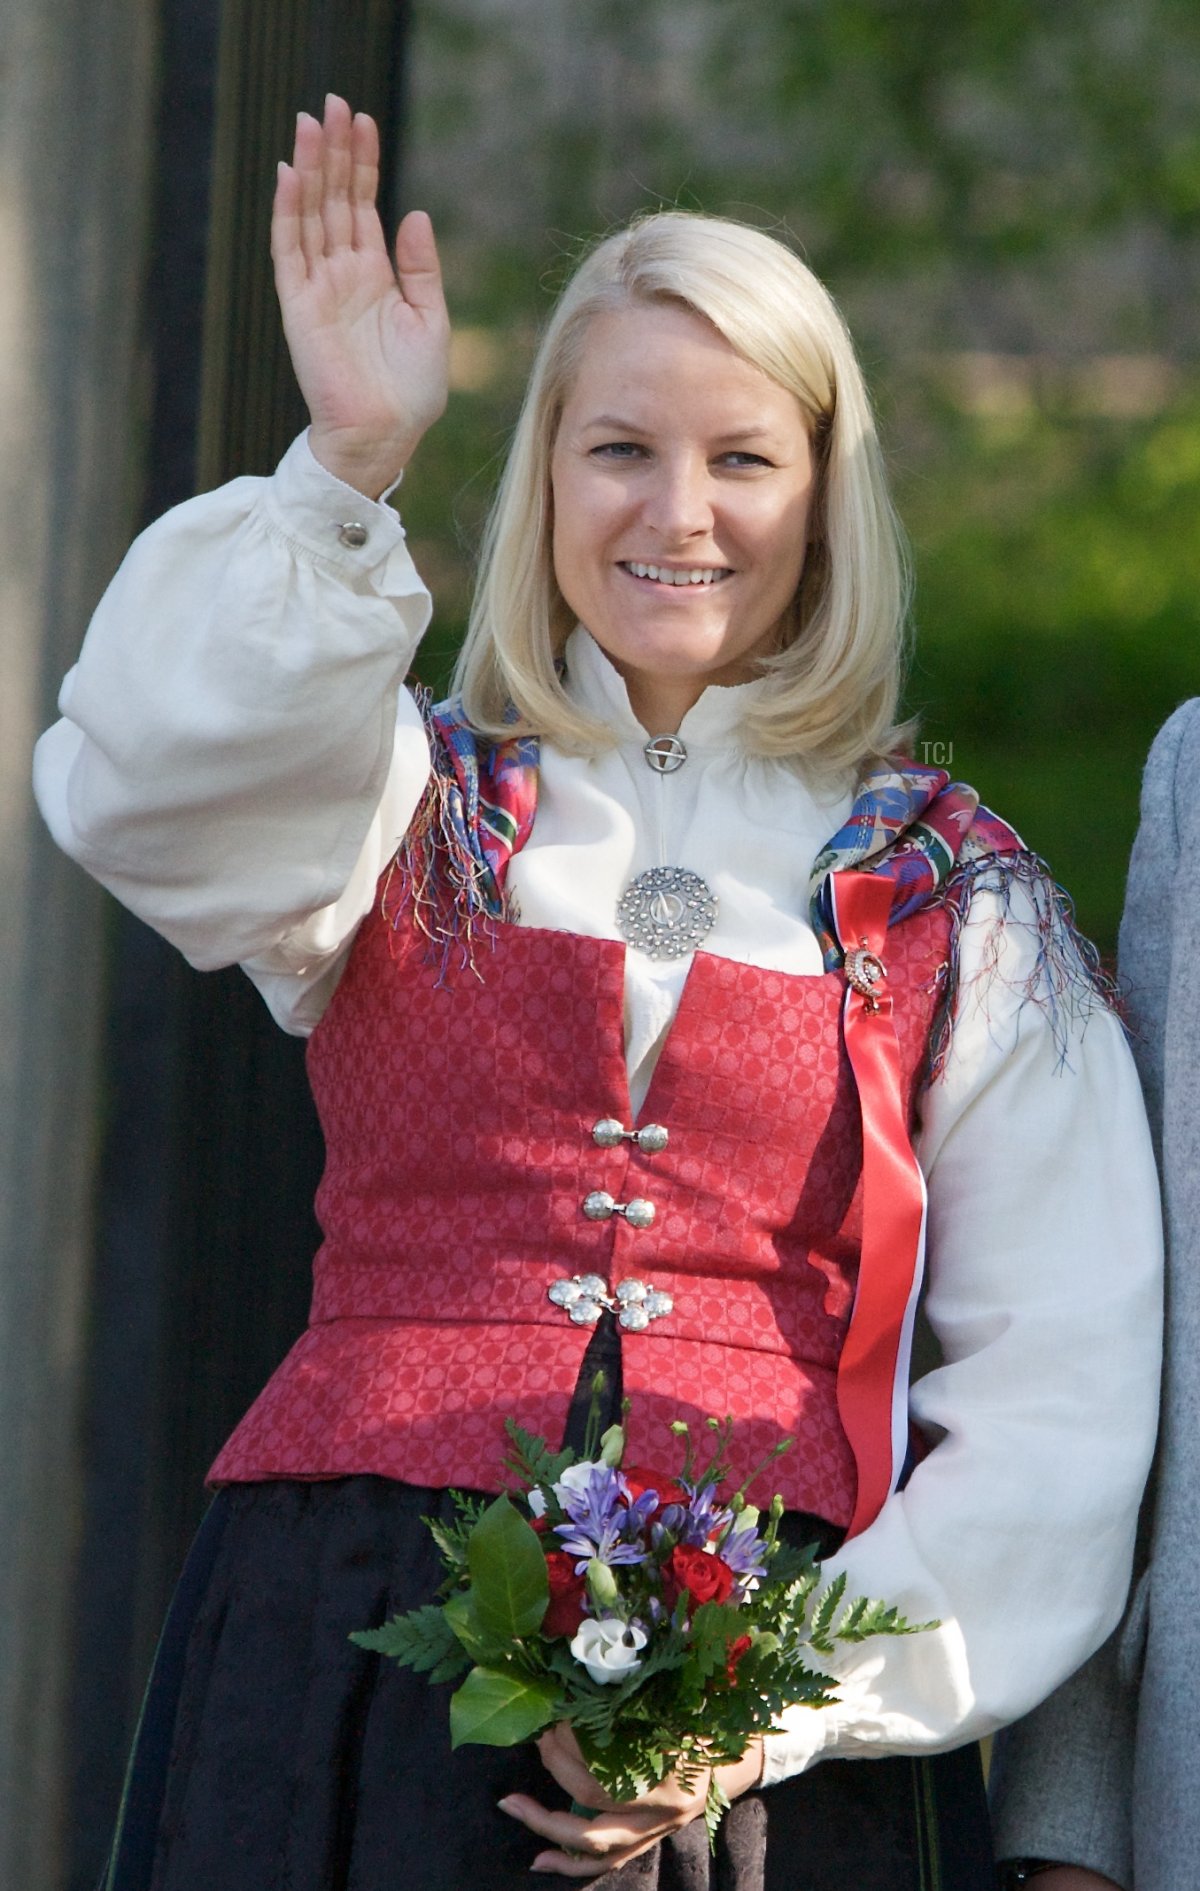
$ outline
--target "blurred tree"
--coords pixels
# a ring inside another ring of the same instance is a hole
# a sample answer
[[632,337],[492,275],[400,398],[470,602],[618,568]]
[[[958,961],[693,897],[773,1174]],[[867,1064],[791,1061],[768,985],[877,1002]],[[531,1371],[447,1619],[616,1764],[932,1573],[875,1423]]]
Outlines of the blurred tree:
[[426,0],[417,31],[409,200],[425,203],[442,231],[454,308],[465,326],[450,414],[405,487],[404,512],[439,605],[424,672],[442,682],[464,618],[474,546],[540,318],[579,241],[646,207],[682,203],[792,232],[845,309],[879,398],[897,493],[917,550],[918,655],[909,695],[932,745],[1026,831],[1077,894],[1084,924],[1111,948],[1136,808],[1138,765],[1157,724],[1179,698],[1200,689],[1200,627],[1191,521],[1200,491],[1200,131],[1200,15],[1189,0],[866,0],[768,0],[737,12],[715,0],[507,0]]

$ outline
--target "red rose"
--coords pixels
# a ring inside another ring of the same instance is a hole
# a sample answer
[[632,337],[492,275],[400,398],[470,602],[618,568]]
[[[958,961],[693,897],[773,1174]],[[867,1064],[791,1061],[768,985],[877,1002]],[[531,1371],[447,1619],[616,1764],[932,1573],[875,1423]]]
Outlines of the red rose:
[[707,1602],[723,1603],[729,1598],[734,1586],[734,1574],[721,1558],[702,1548],[681,1544],[675,1546],[663,1568],[664,1597],[673,1611],[680,1595],[686,1593],[689,1598],[689,1611]]
[[689,1501],[688,1493],[677,1483],[668,1476],[644,1467],[632,1466],[621,1469],[628,1487],[631,1501],[635,1501],[649,1489],[657,1493],[659,1500],[657,1513],[670,1504],[686,1505]]
[[751,1636],[744,1634],[730,1641],[727,1648],[726,1676],[731,1686],[735,1683],[737,1665],[752,1645]]
[[550,1596],[548,1609],[541,1625],[541,1633],[547,1637],[574,1636],[584,1618],[585,1576],[575,1574],[575,1559],[565,1551],[551,1550],[545,1555]]

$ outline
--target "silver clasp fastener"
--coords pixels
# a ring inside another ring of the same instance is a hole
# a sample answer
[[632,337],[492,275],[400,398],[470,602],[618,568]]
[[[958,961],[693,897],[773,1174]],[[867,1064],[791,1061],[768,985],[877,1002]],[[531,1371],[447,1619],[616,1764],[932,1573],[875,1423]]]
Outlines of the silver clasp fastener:
[[605,1309],[615,1312],[620,1326],[628,1331],[641,1331],[654,1321],[671,1313],[674,1305],[672,1296],[632,1277],[619,1282],[614,1296],[609,1294],[605,1281],[599,1275],[589,1274],[555,1280],[547,1290],[549,1299],[567,1312],[573,1323],[594,1326]]
[[618,1119],[606,1118],[596,1122],[591,1131],[593,1141],[602,1148],[612,1148],[627,1139],[635,1143],[640,1150],[648,1154],[658,1154],[668,1146],[669,1134],[665,1126],[658,1124],[648,1124],[640,1128],[626,1128]]
[[650,1227],[655,1220],[656,1212],[654,1204],[645,1198],[635,1198],[626,1203],[618,1203],[607,1190],[593,1190],[583,1199],[582,1212],[589,1220],[602,1221],[617,1215],[623,1216],[630,1226],[641,1229]]
[[688,754],[686,744],[677,734],[667,733],[650,739],[643,745],[643,753],[647,763],[656,774],[663,775],[672,774],[685,764]]

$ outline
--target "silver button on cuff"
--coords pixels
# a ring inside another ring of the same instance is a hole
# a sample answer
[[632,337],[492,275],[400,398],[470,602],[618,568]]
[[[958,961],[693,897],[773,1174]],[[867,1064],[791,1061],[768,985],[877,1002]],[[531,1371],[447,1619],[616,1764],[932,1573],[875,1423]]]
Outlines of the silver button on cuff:
[[606,1118],[598,1121],[593,1127],[591,1132],[593,1141],[600,1147],[613,1148],[626,1139],[633,1141],[642,1152],[649,1154],[659,1153],[668,1146],[669,1134],[665,1126],[658,1124],[648,1124],[639,1129],[627,1128],[616,1119]]
[[627,1203],[618,1203],[608,1191],[594,1190],[585,1197],[582,1206],[583,1215],[591,1221],[604,1221],[615,1215],[622,1215],[631,1226],[641,1229],[650,1227],[655,1219],[656,1211],[653,1203],[643,1198],[635,1198]]
[[338,537],[341,544],[350,549],[361,549],[368,541],[369,535],[368,528],[359,521],[346,521],[338,527]]

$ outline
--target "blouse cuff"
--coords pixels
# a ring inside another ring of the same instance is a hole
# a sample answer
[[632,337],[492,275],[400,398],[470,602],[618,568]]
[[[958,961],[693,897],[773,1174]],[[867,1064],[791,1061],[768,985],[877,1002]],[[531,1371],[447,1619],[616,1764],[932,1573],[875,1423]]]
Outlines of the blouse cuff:
[[[356,578],[382,595],[407,595],[420,588],[407,553],[404,528],[394,510],[382,500],[372,500],[325,469],[312,454],[307,431],[294,440],[263,489],[262,504],[268,532],[291,550],[339,570],[353,584]],[[387,491],[394,493],[402,474]]]
[[831,1708],[796,1707],[783,1714],[776,1730],[764,1738],[764,1759],[760,1785],[765,1788],[808,1770],[826,1751],[833,1733]]

